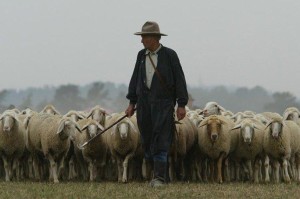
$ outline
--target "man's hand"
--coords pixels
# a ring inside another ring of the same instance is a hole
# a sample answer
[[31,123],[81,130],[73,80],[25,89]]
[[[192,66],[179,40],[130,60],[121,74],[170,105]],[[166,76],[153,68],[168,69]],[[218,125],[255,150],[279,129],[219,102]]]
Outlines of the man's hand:
[[177,110],[177,117],[178,121],[183,119],[185,117],[186,113],[185,107],[178,107]]
[[129,104],[128,108],[126,109],[125,114],[128,116],[126,117],[131,117],[134,113],[135,109],[134,111],[134,106],[136,105],[133,104]]

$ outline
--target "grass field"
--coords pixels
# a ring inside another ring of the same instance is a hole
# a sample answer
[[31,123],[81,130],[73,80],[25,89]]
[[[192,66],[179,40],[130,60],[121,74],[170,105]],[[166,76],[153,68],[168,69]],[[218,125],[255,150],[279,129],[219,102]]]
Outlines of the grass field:
[[146,182],[140,183],[132,182],[127,184],[123,184],[110,182],[94,183],[84,182],[65,182],[57,184],[49,183],[27,182],[9,182],[9,183],[1,181],[0,184],[0,198],[135,198],[133,199],[142,198],[191,198],[273,198],[300,198],[300,185],[295,183],[289,184],[258,184],[258,185],[247,183],[227,183],[221,185],[217,184],[187,183],[173,183],[161,188],[150,188]]

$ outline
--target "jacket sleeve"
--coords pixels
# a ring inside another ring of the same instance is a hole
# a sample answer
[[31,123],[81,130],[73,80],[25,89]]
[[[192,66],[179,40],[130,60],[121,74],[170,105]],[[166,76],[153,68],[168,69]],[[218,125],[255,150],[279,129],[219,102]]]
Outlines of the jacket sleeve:
[[138,77],[140,62],[140,53],[138,53],[138,54],[134,70],[129,84],[128,91],[128,95],[127,93],[126,97],[130,102],[130,104],[136,104],[137,102],[137,95],[136,91],[137,89]]
[[177,54],[174,50],[171,57],[171,61],[173,70],[174,79],[175,83],[175,90],[176,100],[179,108],[180,107],[184,107],[187,105],[188,101],[188,95],[186,82],[184,74]]

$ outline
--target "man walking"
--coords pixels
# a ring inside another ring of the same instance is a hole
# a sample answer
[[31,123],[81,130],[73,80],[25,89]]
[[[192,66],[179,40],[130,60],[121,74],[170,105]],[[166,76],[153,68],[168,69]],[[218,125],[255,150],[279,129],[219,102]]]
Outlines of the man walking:
[[185,78],[179,59],[175,51],[160,44],[161,36],[168,36],[165,34],[161,33],[157,22],[148,21],[143,26],[141,32],[136,32],[135,35],[141,35],[141,41],[145,47],[138,54],[135,66],[129,85],[127,97],[130,101],[129,105],[125,112],[129,117],[133,115],[136,107],[137,113],[137,120],[139,129],[141,133],[141,140],[145,154],[146,161],[153,162],[154,173],[154,177],[150,183],[150,186],[155,187],[163,186],[166,182],[166,178],[168,170],[167,166],[168,156],[168,151],[170,147],[175,129],[174,118],[174,108],[177,102],[177,109],[176,113],[178,120],[184,119],[186,113],[185,106],[188,101],[188,95]]

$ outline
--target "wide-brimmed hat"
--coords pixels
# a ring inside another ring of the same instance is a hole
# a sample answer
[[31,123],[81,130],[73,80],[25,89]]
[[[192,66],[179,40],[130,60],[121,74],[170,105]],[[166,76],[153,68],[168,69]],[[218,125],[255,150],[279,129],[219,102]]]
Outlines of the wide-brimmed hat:
[[159,25],[155,22],[151,21],[147,21],[142,27],[142,31],[140,32],[133,33],[136,35],[156,35],[167,36],[167,34],[161,33],[159,27]]

